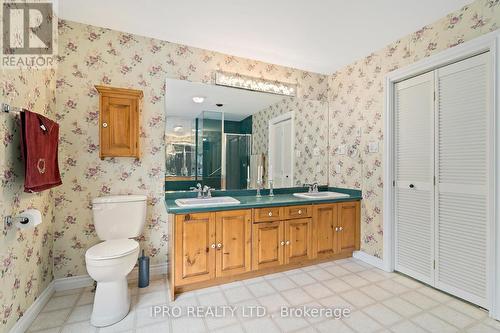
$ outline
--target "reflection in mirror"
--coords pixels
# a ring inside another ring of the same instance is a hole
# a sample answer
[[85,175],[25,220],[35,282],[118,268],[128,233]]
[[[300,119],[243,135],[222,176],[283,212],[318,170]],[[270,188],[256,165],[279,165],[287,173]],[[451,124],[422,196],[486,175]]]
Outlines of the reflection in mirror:
[[327,181],[328,121],[328,107],[326,102],[302,99],[280,95],[185,81],[168,79],[166,83],[166,190],[187,190],[199,184],[217,189],[238,189],[257,188],[260,179],[262,187],[268,188],[272,181],[274,188],[300,186],[306,183],[318,182],[325,185]]

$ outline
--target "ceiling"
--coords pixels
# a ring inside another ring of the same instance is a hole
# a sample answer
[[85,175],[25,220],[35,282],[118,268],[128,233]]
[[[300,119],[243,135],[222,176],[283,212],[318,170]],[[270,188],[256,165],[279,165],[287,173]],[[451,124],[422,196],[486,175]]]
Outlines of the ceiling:
[[437,20],[471,2],[472,0],[275,0],[255,0],[251,1],[237,0],[149,0],[145,1],[129,0],[64,0],[59,2],[59,13],[62,18],[155,38],[262,61],[321,73],[328,74],[382,47]]
[[[204,111],[224,112],[224,116],[225,120],[236,121],[240,121],[257,112],[288,97],[279,95],[257,92],[246,90],[193,82],[183,80],[167,79],[166,84],[166,116],[171,117],[196,118]],[[204,103],[198,104],[193,102],[193,97],[204,97]],[[224,104],[220,107],[215,104]]]

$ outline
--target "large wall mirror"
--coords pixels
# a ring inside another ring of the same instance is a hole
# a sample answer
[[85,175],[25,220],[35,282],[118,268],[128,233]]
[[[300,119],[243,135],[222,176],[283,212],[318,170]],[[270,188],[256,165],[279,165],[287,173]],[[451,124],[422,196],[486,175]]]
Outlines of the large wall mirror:
[[271,180],[275,188],[302,186],[307,183],[327,184],[328,156],[328,106],[326,101],[310,100],[209,84],[197,83],[181,80],[168,79],[166,83],[166,190],[187,190],[198,183],[217,189],[235,190],[256,188],[260,179],[263,188],[268,188]]

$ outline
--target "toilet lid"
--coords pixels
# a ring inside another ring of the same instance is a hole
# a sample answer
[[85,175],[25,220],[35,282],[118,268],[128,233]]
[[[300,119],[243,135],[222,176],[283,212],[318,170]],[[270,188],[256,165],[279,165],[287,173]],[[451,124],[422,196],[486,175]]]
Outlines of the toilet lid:
[[108,240],[95,245],[90,248],[86,252],[86,256],[88,259],[99,260],[111,259],[124,256],[133,252],[137,250],[139,246],[138,242],[131,239],[117,239],[115,240]]

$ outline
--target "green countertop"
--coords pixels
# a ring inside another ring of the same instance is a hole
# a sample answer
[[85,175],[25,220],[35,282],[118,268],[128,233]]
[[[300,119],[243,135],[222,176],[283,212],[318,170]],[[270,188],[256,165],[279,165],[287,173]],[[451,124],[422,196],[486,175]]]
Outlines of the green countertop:
[[185,191],[166,192],[165,197],[165,201],[168,213],[173,214],[183,214],[199,212],[220,211],[255,208],[279,206],[288,206],[309,204],[332,203],[336,202],[357,201],[362,200],[362,193],[358,190],[330,187],[331,188],[323,187],[319,190],[344,193],[349,194],[349,197],[334,199],[323,200],[313,199],[304,199],[293,196],[293,193],[307,192],[307,188],[298,187],[300,188],[276,189],[274,197],[268,197],[269,190],[261,190],[262,197],[258,198],[255,196],[256,190],[220,191],[214,191],[212,196],[230,196],[240,201],[241,204],[221,205],[210,207],[180,207],[175,204],[175,200],[181,198],[191,198],[196,197],[196,193]]

